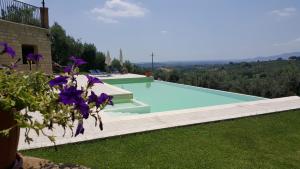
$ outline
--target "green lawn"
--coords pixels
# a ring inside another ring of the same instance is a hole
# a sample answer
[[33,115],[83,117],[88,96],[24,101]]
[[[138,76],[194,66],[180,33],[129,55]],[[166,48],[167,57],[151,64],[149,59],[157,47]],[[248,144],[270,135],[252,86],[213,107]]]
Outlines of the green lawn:
[[168,129],[139,134],[134,134],[125,136],[99,140],[78,144],[59,146],[57,152],[52,148],[22,152],[23,154],[33,156],[50,159],[55,162],[75,163],[87,166],[93,168],[126,168],[131,169],[135,168],[139,169],[146,168],[169,168],[188,169],[193,168],[242,169],[255,168],[268,169],[275,168],[282,169],[284,168],[289,169],[300,168],[300,110],[262,116],[246,118],[235,120]]

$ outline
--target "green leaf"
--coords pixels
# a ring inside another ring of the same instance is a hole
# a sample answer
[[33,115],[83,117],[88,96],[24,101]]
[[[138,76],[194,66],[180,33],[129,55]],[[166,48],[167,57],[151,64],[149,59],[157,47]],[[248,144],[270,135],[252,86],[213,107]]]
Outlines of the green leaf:
[[48,138],[51,142],[55,143],[55,136],[48,136]]

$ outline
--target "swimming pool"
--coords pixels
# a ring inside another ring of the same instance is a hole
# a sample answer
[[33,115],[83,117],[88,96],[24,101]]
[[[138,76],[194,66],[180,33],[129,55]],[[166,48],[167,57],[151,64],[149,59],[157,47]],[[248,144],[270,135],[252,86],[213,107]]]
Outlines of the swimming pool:
[[[131,83],[113,84],[116,86],[121,88],[132,92],[134,100],[140,102],[149,107],[146,112],[144,108],[142,111],[135,111],[134,113],[139,113],[160,112],[165,111],[186,109],[190,108],[203,107],[218,105],[251,101],[254,101],[264,99],[264,98],[241,94],[203,88],[173,83],[160,81],[154,81],[152,82],[135,83]],[[116,105],[118,112],[122,112],[122,108],[125,104],[130,107],[135,107],[135,104],[127,103],[117,104]],[[124,112],[129,113],[131,112],[124,109]]]

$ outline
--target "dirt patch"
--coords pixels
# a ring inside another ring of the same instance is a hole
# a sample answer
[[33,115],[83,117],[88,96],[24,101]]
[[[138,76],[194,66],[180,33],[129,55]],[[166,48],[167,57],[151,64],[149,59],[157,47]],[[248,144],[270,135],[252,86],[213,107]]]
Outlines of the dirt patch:
[[21,156],[23,163],[23,168],[19,168],[22,169],[90,169],[88,168],[83,166],[71,164],[56,164],[48,160],[37,158],[33,157]]

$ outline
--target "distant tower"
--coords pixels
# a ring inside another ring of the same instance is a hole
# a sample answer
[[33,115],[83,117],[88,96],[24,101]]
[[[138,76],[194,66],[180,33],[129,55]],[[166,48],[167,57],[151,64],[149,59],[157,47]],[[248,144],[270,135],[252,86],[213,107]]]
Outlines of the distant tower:
[[107,52],[105,62],[106,65],[109,66],[110,66],[111,60],[110,54],[108,50]]
[[152,74],[154,71],[154,64],[153,59],[154,55],[153,51],[151,55],[152,59]]
[[46,1],[42,0],[42,7],[45,8],[45,2]]
[[122,67],[123,65],[123,58],[122,49],[120,48],[119,61],[121,65]]

